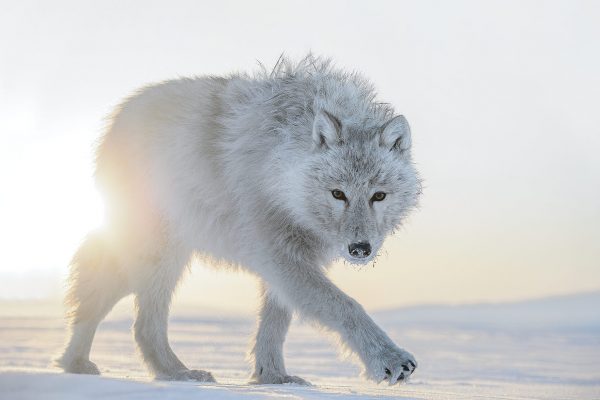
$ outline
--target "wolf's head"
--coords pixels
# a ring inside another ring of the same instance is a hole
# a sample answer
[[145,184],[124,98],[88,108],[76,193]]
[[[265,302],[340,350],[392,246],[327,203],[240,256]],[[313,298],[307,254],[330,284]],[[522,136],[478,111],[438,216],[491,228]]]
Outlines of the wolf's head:
[[302,175],[301,193],[303,213],[326,241],[339,249],[345,259],[353,263],[367,263],[375,257],[386,236],[401,224],[402,219],[416,205],[420,189],[420,181],[411,160],[411,135],[409,126],[404,116],[398,116],[376,123],[347,125],[327,110],[318,110],[315,114],[312,130],[312,156]]

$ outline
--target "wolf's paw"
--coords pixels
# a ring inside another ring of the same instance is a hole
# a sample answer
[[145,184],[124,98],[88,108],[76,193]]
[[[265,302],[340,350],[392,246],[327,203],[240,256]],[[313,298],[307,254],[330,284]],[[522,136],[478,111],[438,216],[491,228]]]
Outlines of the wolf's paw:
[[417,366],[417,363],[414,357],[406,351],[398,348],[394,346],[383,351],[376,361],[371,364],[368,373],[368,375],[379,383],[382,381],[388,381],[389,385],[393,385],[404,382],[408,379],[415,370]]
[[207,382],[216,383],[216,381],[210,372],[201,370],[193,370],[183,369],[185,370],[180,370],[168,375],[160,375],[156,378],[160,380],[179,381],[186,381]]
[[99,375],[100,372],[96,364],[88,360],[84,359],[73,359],[75,360],[66,361],[62,360],[58,361],[58,365],[63,368],[65,372],[70,373],[78,374],[82,374]]
[[299,377],[295,376],[287,375],[283,373],[273,372],[264,372],[260,375],[255,374],[250,384],[295,384],[305,386],[312,386],[309,382]]

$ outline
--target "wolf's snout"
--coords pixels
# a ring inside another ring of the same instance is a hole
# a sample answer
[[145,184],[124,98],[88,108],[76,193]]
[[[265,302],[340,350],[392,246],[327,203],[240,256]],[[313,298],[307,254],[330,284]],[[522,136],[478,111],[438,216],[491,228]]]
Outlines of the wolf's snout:
[[370,243],[366,242],[357,242],[359,243],[354,243],[349,245],[349,252],[352,257],[359,258],[364,258],[368,257],[371,253],[371,247]]

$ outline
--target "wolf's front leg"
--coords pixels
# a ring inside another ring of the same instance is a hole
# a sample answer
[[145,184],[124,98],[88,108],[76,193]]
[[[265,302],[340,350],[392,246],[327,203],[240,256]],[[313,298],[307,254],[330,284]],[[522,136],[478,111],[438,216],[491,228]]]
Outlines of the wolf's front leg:
[[279,303],[267,289],[263,289],[262,303],[259,318],[259,325],[254,342],[252,350],[252,355],[254,362],[254,372],[252,376],[252,383],[257,384],[272,384],[295,383],[303,385],[308,385],[310,384],[301,378],[295,376],[291,376],[286,373],[283,356],[283,346],[285,339],[291,320],[291,314],[289,310]]
[[399,383],[407,379],[415,370],[417,363],[411,354],[395,345],[391,340],[373,321],[359,304],[336,287],[323,273],[320,269],[301,265],[285,265],[276,267],[270,272],[268,281],[274,291],[305,316],[316,320],[324,326],[338,333],[346,346],[356,353],[364,364],[366,377],[378,382],[386,380],[391,384]]

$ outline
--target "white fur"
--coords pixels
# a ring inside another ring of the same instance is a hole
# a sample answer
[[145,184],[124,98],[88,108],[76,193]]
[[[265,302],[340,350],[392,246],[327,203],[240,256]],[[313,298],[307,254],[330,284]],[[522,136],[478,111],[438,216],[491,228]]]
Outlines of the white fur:
[[[70,306],[72,333],[65,352],[58,362],[67,372],[98,373],[97,367],[88,358],[96,326],[120,298],[134,292],[137,312],[134,330],[140,352],[153,375],[161,379],[213,381],[211,373],[186,368],[171,350],[167,338],[168,311],[173,290],[194,254],[220,265],[235,265],[254,273],[265,284],[259,327],[253,347],[254,383],[306,382],[286,374],[281,350],[293,310],[338,334],[344,343],[364,364],[366,376],[377,381],[387,379],[393,384],[409,377],[417,363],[409,353],[397,347],[364,311],[360,305],[335,287],[325,275],[325,268],[339,255],[360,263],[372,261],[385,237],[401,224],[402,219],[415,206],[421,186],[410,156],[410,131],[404,117],[395,117],[390,105],[375,102],[373,88],[363,77],[333,69],[328,61],[309,56],[295,65],[283,58],[273,70],[255,74],[173,80],[144,88],[125,101],[111,117],[110,124],[98,147],[96,179],[105,195],[110,218],[105,229],[89,235],[73,259],[67,301]],[[349,244],[370,242],[373,252],[359,260],[349,255]],[[331,195],[333,189],[342,190],[348,200],[342,202]],[[376,191],[386,192],[385,201],[371,201]]]

